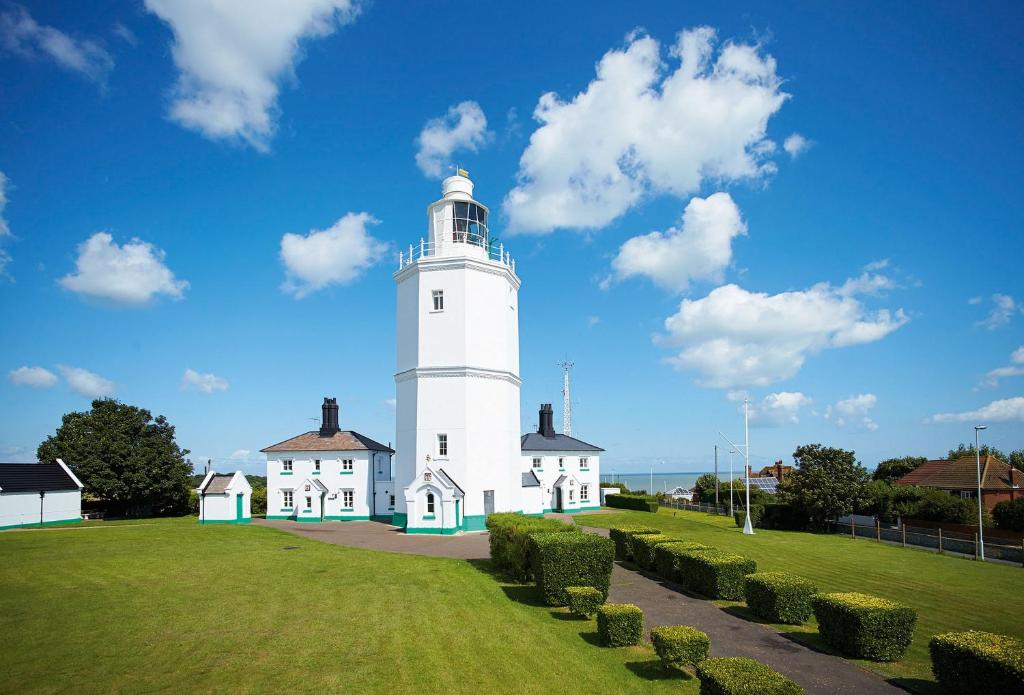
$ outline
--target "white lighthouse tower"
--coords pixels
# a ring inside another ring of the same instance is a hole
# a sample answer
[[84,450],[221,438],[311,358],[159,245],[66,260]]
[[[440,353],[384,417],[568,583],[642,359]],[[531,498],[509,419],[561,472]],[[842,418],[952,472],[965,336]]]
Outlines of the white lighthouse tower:
[[449,534],[483,529],[487,513],[521,510],[519,337],[518,330],[518,290],[521,283],[515,271],[515,263],[488,231],[488,208],[473,199],[473,183],[461,169],[442,183],[443,197],[427,207],[428,235],[402,251],[394,278],[397,285],[396,455],[395,472],[397,495],[392,523],[411,533]]

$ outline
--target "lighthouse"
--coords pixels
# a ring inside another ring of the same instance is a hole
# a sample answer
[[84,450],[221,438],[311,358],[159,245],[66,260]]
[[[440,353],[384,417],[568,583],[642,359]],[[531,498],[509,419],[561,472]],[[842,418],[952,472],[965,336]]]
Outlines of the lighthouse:
[[520,398],[518,292],[521,283],[513,259],[489,229],[489,209],[473,198],[473,183],[463,169],[442,181],[442,197],[427,207],[427,234],[401,251],[398,269],[393,276],[397,286],[396,441],[395,483],[398,493],[392,522],[410,533],[450,534],[484,529],[486,514],[521,510]]

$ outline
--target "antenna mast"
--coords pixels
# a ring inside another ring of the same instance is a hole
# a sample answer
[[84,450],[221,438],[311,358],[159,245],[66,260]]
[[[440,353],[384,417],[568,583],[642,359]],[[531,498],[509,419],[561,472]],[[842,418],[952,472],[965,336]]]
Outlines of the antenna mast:
[[562,429],[564,434],[572,437],[571,412],[570,379],[569,370],[574,367],[574,362],[566,360],[559,364],[563,370],[563,424]]

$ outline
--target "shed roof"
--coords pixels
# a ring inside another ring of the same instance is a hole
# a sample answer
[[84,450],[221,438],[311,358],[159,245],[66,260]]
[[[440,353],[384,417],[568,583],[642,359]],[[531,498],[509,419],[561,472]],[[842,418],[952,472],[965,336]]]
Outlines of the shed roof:
[[[900,485],[913,485],[951,490],[971,489],[976,488],[978,483],[977,462],[974,457],[965,457],[954,460],[930,460],[896,481]],[[981,461],[982,469],[982,490],[1006,490],[1024,487],[1024,473],[1011,467],[1000,459],[988,455]]]
[[555,434],[551,437],[546,437],[539,433],[529,433],[521,436],[521,451],[585,451],[600,452],[605,450],[593,445],[563,434]]
[[230,484],[234,477],[234,474],[218,474],[214,473],[207,482],[206,487],[199,489],[206,494],[218,494],[226,492]]
[[522,487],[540,487],[540,482],[536,475],[533,471],[522,472]]
[[0,463],[0,492],[8,493],[21,492],[37,492],[71,490],[79,490],[80,487],[61,465],[56,463]]
[[260,452],[307,451],[355,451],[366,450],[390,453],[394,453],[393,449],[354,431],[339,431],[329,436],[321,436],[320,431],[310,431],[263,449]]

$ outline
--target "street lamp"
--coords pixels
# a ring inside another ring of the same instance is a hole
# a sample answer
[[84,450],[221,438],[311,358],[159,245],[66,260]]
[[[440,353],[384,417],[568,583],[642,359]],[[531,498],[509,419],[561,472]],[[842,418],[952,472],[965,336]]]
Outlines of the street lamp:
[[[745,443],[742,447],[742,451],[744,458],[745,469],[744,476],[746,484],[746,516],[743,530],[743,534],[753,536],[754,532],[750,514],[750,471],[749,448],[749,429],[748,425],[749,413],[749,398],[744,398],[744,427]],[[719,432],[720,436],[735,450],[740,448],[731,441],[721,432]]]
[[977,494],[978,516],[979,552],[979,557],[981,561],[985,561],[985,557],[983,531],[982,488],[980,457],[980,431],[988,428],[986,425],[974,426],[976,438],[976,456],[977,478]]

